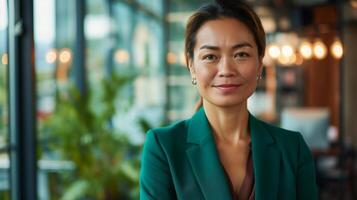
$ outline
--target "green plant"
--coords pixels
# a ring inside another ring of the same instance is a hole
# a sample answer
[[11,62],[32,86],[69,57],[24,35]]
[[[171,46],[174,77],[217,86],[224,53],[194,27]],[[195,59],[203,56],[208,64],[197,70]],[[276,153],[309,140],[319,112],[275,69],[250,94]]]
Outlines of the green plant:
[[44,122],[41,132],[51,138],[49,144],[52,151],[58,152],[61,158],[71,161],[75,164],[75,169],[67,179],[68,184],[61,199],[134,199],[138,198],[139,190],[138,186],[140,162],[139,155],[141,146],[132,145],[125,135],[112,127],[112,117],[117,113],[116,100],[120,90],[133,78],[127,77],[113,76],[109,78],[104,79],[96,93],[90,92],[85,96],[81,96],[77,89],[73,87],[70,88],[68,93],[58,95],[55,112]]

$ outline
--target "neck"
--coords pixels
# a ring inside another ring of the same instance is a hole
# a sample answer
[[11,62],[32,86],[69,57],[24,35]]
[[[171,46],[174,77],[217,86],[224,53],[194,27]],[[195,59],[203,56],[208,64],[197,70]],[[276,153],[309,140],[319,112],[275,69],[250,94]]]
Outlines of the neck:
[[204,100],[203,102],[203,106],[205,110],[206,115],[211,126],[216,140],[216,142],[236,146],[240,143],[245,142],[250,142],[250,136],[248,126],[248,116],[249,118],[247,107],[247,101],[243,102],[239,105],[232,107],[220,107],[212,104]]

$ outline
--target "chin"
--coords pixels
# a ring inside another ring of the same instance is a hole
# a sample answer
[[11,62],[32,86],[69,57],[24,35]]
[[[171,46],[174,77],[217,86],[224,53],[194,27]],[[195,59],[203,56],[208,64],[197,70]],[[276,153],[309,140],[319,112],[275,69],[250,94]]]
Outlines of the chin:
[[223,98],[217,98],[209,100],[208,101],[209,103],[218,107],[226,108],[235,107],[239,106],[246,105],[247,99],[245,98],[239,97],[241,98],[229,98],[225,97]]

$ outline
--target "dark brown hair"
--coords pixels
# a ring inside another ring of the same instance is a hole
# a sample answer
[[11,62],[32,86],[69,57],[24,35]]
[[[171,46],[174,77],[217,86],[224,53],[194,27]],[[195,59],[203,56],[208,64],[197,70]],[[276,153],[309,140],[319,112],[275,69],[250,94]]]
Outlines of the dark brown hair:
[[246,3],[241,0],[216,0],[216,3],[208,4],[200,8],[190,17],[186,26],[185,39],[185,49],[186,63],[189,68],[189,59],[193,60],[194,52],[193,54],[194,47],[196,43],[196,36],[199,29],[205,22],[218,19],[225,17],[237,19],[246,25],[253,35],[258,49],[258,54],[260,58],[263,58],[265,51],[266,43],[265,36],[265,32],[259,18],[252,8]]

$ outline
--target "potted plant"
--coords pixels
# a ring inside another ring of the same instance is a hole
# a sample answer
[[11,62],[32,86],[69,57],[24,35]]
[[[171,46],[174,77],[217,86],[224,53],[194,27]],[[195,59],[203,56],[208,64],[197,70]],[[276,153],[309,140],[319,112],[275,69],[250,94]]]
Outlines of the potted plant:
[[[55,112],[44,121],[41,132],[43,137],[49,137],[48,145],[51,150],[57,153],[59,158],[73,162],[75,167],[73,171],[67,175],[65,179],[68,184],[64,189],[61,199],[137,199],[139,195],[139,190],[140,146],[132,144],[125,134],[114,128],[112,124],[113,116],[117,113],[116,102],[117,97],[121,90],[131,78],[113,75],[112,77],[103,80],[100,85],[100,90],[95,94],[90,92],[85,96],[81,96],[77,89],[72,86],[65,95],[61,94],[57,95],[57,102]],[[146,123],[142,121],[142,125],[148,127]]]

